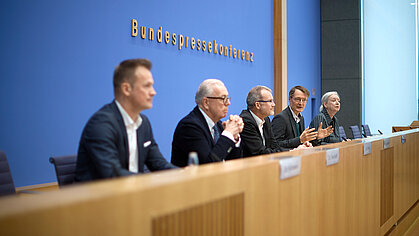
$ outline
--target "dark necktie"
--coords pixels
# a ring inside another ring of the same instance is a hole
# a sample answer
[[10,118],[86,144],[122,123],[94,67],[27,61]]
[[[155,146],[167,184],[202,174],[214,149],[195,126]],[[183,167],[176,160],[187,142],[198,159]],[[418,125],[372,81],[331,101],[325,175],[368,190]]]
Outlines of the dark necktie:
[[295,125],[296,123],[296,129],[297,137],[301,136],[300,135],[300,126],[299,122],[297,123],[296,121]]
[[216,123],[213,127],[214,133],[214,141],[216,144],[220,136],[219,128],[218,127]]

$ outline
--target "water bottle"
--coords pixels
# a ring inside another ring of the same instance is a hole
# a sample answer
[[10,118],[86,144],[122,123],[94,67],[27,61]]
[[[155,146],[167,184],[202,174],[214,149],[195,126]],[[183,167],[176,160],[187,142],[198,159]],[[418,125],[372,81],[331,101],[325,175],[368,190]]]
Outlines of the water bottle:
[[197,152],[191,152],[189,153],[188,162],[188,166],[192,166],[199,165],[198,155]]

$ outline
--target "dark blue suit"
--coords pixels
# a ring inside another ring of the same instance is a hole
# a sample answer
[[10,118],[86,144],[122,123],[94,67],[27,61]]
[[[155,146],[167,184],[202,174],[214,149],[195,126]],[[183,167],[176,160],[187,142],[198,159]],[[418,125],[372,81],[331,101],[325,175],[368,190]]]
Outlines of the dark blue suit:
[[[79,145],[75,182],[87,181],[99,179],[136,174],[128,170],[129,160],[129,154],[127,134],[123,118],[114,100],[113,102],[104,106],[90,118],[83,131]],[[158,147],[154,139],[151,127],[148,118],[144,115],[140,114],[142,121],[141,125],[137,130],[138,156],[138,169],[139,173],[144,172],[144,163],[151,171],[176,168],[166,161],[160,152]]]
[[[216,144],[210,132],[208,125],[203,115],[197,105],[191,112],[178,123],[174,133],[172,145],[172,153],[171,162],[175,165],[181,167],[188,165],[188,156],[190,152],[197,152],[198,154],[199,163],[202,164],[238,158],[242,157],[242,149],[236,147],[234,142],[225,136],[221,135]],[[224,130],[220,121],[216,123],[221,133]]]

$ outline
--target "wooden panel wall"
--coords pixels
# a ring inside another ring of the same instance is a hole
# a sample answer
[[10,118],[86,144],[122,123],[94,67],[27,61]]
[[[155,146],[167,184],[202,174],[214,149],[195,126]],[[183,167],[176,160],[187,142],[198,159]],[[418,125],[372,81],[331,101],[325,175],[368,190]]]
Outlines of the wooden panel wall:
[[381,151],[381,160],[380,158],[381,165],[381,181],[380,187],[381,185],[380,195],[381,193],[380,200],[380,212],[381,210],[380,219],[380,227],[392,217],[394,213],[393,211],[394,209],[394,148],[389,148]]
[[171,214],[155,217],[152,221],[152,236],[159,236],[171,235],[175,236],[194,236],[198,235],[203,236],[215,236],[219,235],[242,236],[244,235],[244,194],[242,193],[222,199],[179,211]]
[[[185,170],[176,170],[160,172],[141,176],[136,176],[73,186],[53,192],[23,198],[13,197],[7,197],[0,200],[0,235],[136,235],[152,235],[154,222],[162,217],[180,213],[179,224],[187,225],[185,216],[196,218],[207,216],[206,210],[211,209],[215,211],[214,216],[224,215],[226,208],[232,211],[234,221],[227,224],[213,223],[224,229],[231,230],[230,226],[238,227],[238,235],[274,235],[277,230],[278,212],[271,209],[277,209],[277,182],[279,178],[278,162],[255,158],[250,160],[205,165]],[[185,228],[181,235],[192,230]],[[154,231],[162,227],[155,224]]]
[[417,189],[419,188],[418,181],[418,176],[419,166],[418,162],[419,158],[419,154],[416,152],[418,144],[417,134],[407,134],[407,139],[405,144],[401,144],[400,137],[391,138],[395,145],[394,167],[395,195],[395,216],[398,220],[418,199],[418,193]]
[[[7,197],[0,199],[0,235],[201,235],[355,235],[383,235],[389,232],[404,232],[394,224],[404,218],[415,219],[416,215],[405,217],[406,212],[419,200],[419,130],[390,135],[390,147],[384,150],[382,137],[375,137],[306,150],[274,154],[201,166],[184,170],[175,170],[80,185],[28,197]],[[280,170],[278,159],[301,155],[301,173],[297,176],[283,180],[279,180]],[[326,151],[331,148],[339,148],[339,163],[326,167]],[[363,155],[363,146],[370,141],[373,151],[367,155]],[[406,134],[407,143],[401,144],[400,134]],[[418,214],[415,209],[412,214]]]

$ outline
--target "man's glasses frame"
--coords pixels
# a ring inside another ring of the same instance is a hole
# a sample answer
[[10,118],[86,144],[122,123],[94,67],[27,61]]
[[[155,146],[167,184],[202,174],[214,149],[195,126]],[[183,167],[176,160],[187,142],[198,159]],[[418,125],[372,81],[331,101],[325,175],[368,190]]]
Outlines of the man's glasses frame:
[[307,99],[305,98],[300,98],[292,97],[292,99],[293,101],[299,103],[297,102],[306,103],[307,101]]
[[257,101],[255,102],[271,103],[274,103],[274,100],[259,100]]
[[223,100],[224,105],[226,105],[231,101],[231,97],[227,96],[224,96],[220,97],[205,97],[211,99],[216,99]]

